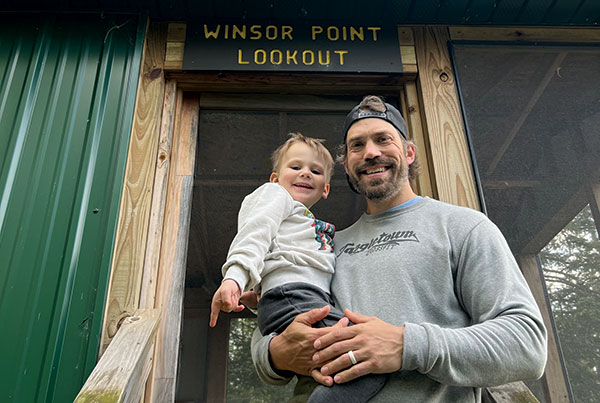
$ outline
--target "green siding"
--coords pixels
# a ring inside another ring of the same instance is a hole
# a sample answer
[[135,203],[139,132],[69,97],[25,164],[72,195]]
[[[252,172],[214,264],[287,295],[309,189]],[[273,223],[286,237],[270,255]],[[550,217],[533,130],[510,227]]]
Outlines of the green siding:
[[0,15],[0,223],[0,321],[1,325],[0,362],[0,402],[68,402],[72,400],[95,365],[99,342],[103,310],[128,147],[145,30],[145,20],[136,16]]

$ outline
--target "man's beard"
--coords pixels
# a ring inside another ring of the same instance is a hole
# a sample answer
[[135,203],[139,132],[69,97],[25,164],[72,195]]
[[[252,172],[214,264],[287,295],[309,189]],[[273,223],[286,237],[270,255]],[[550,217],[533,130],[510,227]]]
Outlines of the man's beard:
[[[405,161],[401,160],[398,166],[398,161],[390,159],[378,158],[356,168],[353,173],[349,175],[350,182],[357,192],[370,200],[377,201],[381,201],[392,198],[398,194],[408,179],[409,168]],[[390,172],[389,178],[378,178],[364,181],[360,181],[360,172],[377,165],[387,165]]]

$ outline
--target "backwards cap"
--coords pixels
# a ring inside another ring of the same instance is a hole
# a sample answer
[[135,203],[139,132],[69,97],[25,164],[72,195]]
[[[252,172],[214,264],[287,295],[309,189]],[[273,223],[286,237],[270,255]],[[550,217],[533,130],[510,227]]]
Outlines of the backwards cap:
[[[383,103],[386,109],[385,112],[374,111],[370,110],[361,112],[361,108],[366,109],[365,106],[358,105],[353,108],[350,113],[346,116],[344,124],[344,142],[345,144],[348,131],[352,124],[359,120],[367,118],[378,118],[386,121],[393,125],[400,133],[404,139],[408,139],[406,123],[399,111],[392,105],[388,103]],[[352,184],[348,175],[346,174],[348,184],[353,192],[359,193]]]
[[387,121],[395,127],[405,139],[408,139],[407,132],[407,127],[405,121],[399,111],[395,107],[388,103],[384,103],[386,109],[385,112],[371,111],[360,112],[361,106],[360,104],[354,107],[350,113],[346,116],[344,124],[344,143],[346,140],[347,133],[352,124],[359,120],[366,118],[378,118]]

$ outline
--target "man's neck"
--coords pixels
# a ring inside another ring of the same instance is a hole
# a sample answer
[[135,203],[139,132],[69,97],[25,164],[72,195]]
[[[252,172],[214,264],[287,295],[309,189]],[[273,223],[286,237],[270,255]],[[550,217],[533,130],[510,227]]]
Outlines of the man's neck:
[[410,200],[417,196],[414,192],[410,186],[405,186],[397,195],[389,199],[383,200],[371,200],[367,199],[367,205],[366,214],[370,215],[377,214],[381,212],[397,206]]

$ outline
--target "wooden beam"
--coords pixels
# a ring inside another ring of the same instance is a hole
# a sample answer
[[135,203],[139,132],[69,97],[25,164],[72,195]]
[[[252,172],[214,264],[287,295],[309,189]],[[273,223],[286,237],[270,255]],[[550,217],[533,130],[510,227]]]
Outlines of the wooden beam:
[[589,185],[585,184],[576,192],[570,198],[540,229],[524,244],[521,250],[515,253],[523,255],[537,255],[556,235],[559,232],[584,208],[588,200],[587,194],[589,189]]
[[545,282],[537,257],[533,255],[522,255],[517,258],[522,272],[530,288],[543,317],[544,324],[548,333],[548,358],[545,371],[542,380],[545,395],[548,403],[565,403],[569,402],[569,395],[567,386],[568,382],[562,361],[560,348],[555,331],[551,309],[548,303]]
[[167,192],[168,175],[171,162],[171,146],[174,129],[175,114],[177,105],[181,105],[182,92],[177,92],[176,81],[170,80],[166,82],[159,141],[156,163],[154,184],[150,212],[148,235],[141,287],[140,308],[154,308],[155,300],[163,225]]
[[115,403],[119,402],[138,403],[142,394],[147,377],[151,367],[153,347],[160,314],[157,310],[138,310],[131,316],[126,318],[110,345],[88,378],[75,400],[76,403],[100,402]]
[[211,346],[207,354],[206,368],[208,369],[206,379],[207,391],[206,402],[222,403],[226,403],[227,375],[227,368],[229,341],[230,324],[231,318],[227,315],[222,315],[219,320],[216,327],[209,329],[208,338],[208,345]]
[[187,26],[185,23],[168,23],[168,33],[166,45],[165,64],[165,70],[171,70],[178,71],[182,70]]
[[421,196],[438,197],[434,192],[435,187],[434,178],[431,161],[431,152],[428,139],[424,132],[422,116],[423,111],[420,105],[416,82],[412,81],[406,83],[404,92],[405,96],[406,111],[405,115],[411,136],[411,140],[416,144],[417,155],[420,166],[421,172],[417,180],[418,191]]
[[112,260],[111,273],[104,318],[100,355],[104,351],[116,333],[119,323],[124,317],[131,316],[139,306],[140,291],[148,230],[149,216],[159,135],[164,89],[164,44],[166,37],[166,25],[150,24],[147,31],[140,75],[124,183]]
[[588,42],[595,43],[600,42],[600,31],[596,28],[559,28],[561,27],[549,28],[519,27],[450,27],[449,30],[451,40],[460,40],[479,41],[483,40],[490,41],[546,42],[571,42],[584,43]]
[[485,389],[487,390],[482,394],[482,403],[504,403],[508,402],[531,403],[538,403],[538,400],[523,382],[515,382]]
[[[345,114],[349,112],[355,104],[355,101],[351,101],[347,99],[330,99],[324,100],[322,97],[314,95],[295,95],[291,101],[289,95],[279,94],[254,94],[250,97],[246,94],[233,93],[229,94],[225,93],[203,93],[200,99],[200,109],[236,110],[267,111],[281,112],[285,116],[284,112],[295,112],[300,110],[304,112],[337,112]],[[286,138],[287,133],[283,133],[283,138]]]
[[282,93],[291,94],[306,93],[309,86],[312,93],[349,95],[353,94],[361,96],[367,93],[371,93],[375,87],[380,94],[397,94],[403,83],[408,80],[414,80],[416,74],[406,73],[401,75],[393,74],[388,75],[374,74],[336,74],[333,80],[331,74],[315,73],[310,75],[297,73],[282,73],[274,72],[270,73],[236,72],[199,72],[195,73],[171,72],[169,77],[178,81],[178,88],[188,91],[218,92],[255,93]]
[[470,155],[467,145],[460,106],[458,100],[454,74],[452,70],[447,47],[449,36],[446,27],[428,26],[413,28],[419,72],[418,82],[421,89],[423,110],[431,150],[433,170],[439,199],[443,201],[476,209],[480,209],[474,178]]
[[167,196],[161,245],[155,306],[162,314],[155,350],[152,379],[147,388],[146,399],[151,402],[172,402],[175,398],[180,334],[182,317],[187,251],[193,187],[195,155],[198,128],[199,104],[197,95],[183,96],[179,118],[181,123],[176,123],[177,130],[174,134],[169,174]]
[[489,189],[498,189],[521,188],[534,188],[542,186],[542,182],[538,180],[487,180],[484,184],[484,188]]
[[491,162],[486,173],[486,176],[491,176],[497,167],[501,160],[533,109],[542,96],[545,90],[555,75],[557,70],[563,62],[569,52],[559,52],[554,61],[547,71],[543,79],[541,80],[526,106],[521,112],[519,117],[507,135],[501,147],[499,148]]
[[590,204],[589,202],[592,213],[593,219],[594,219],[597,231],[598,238],[600,238],[600,184],[592,184],[591,187]]

